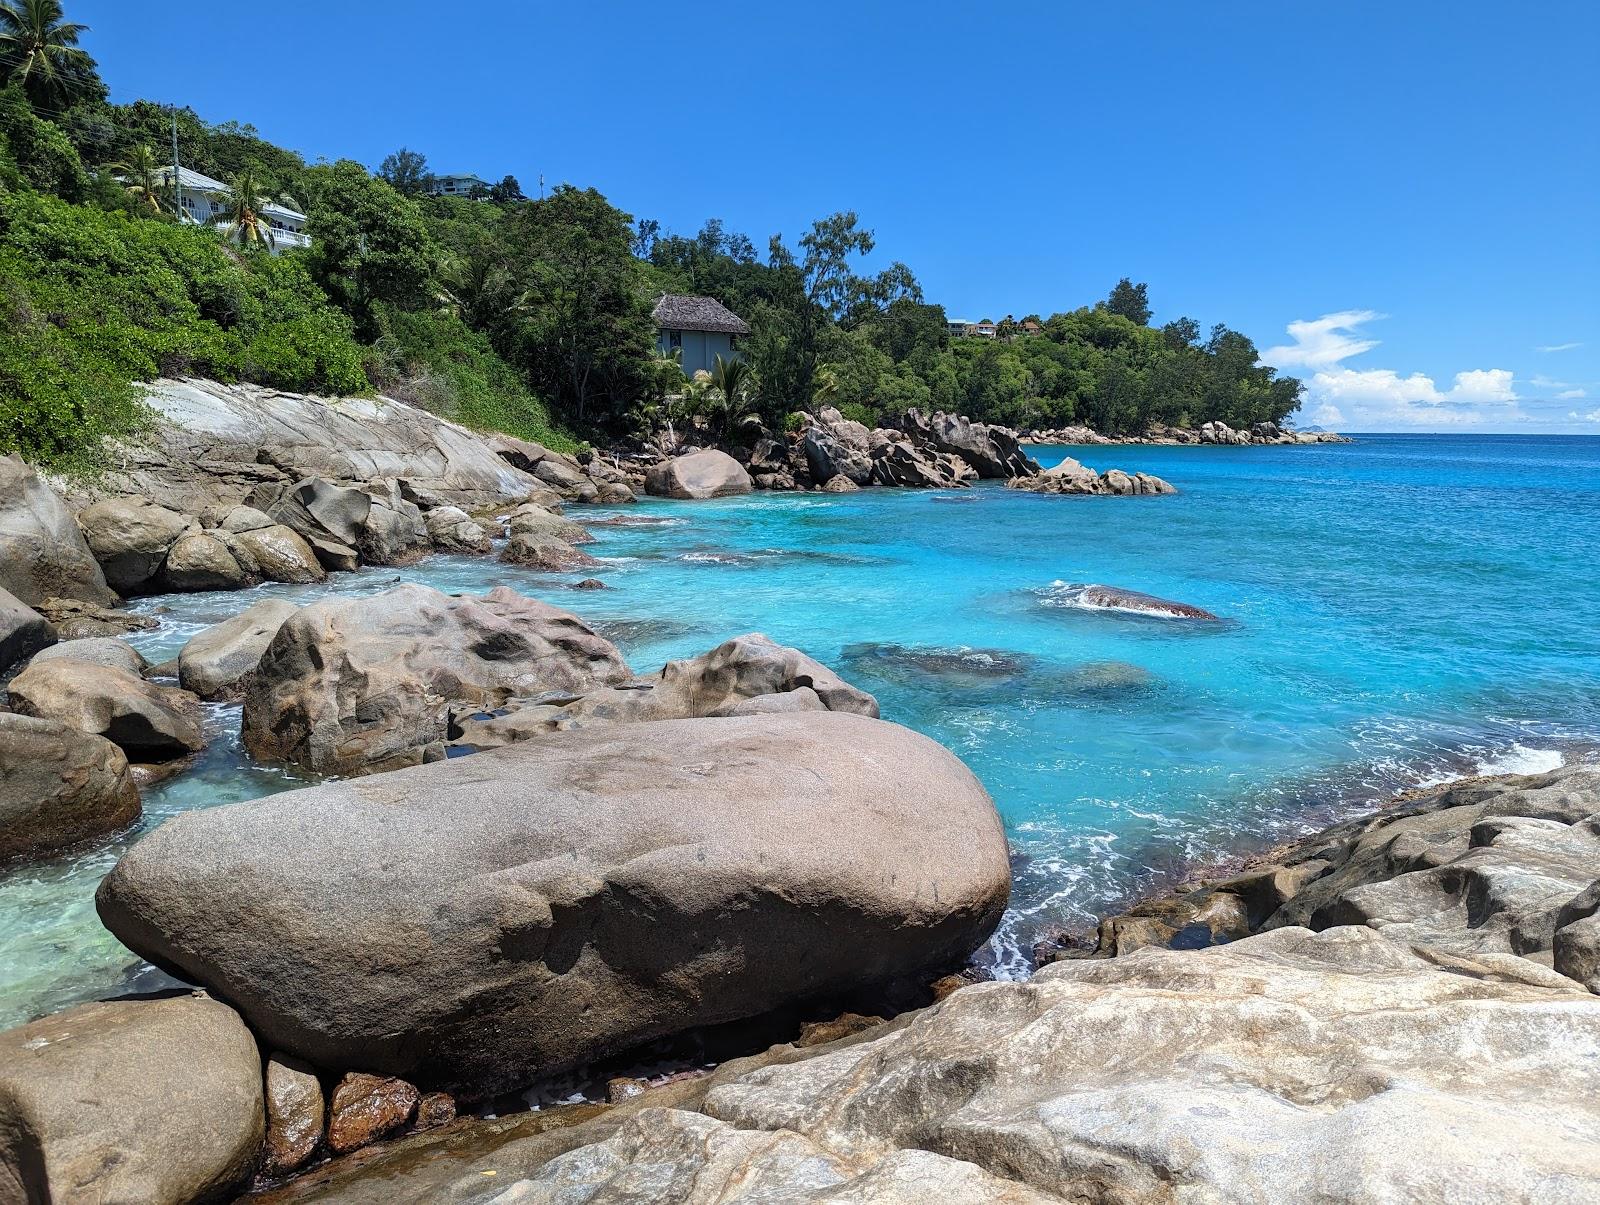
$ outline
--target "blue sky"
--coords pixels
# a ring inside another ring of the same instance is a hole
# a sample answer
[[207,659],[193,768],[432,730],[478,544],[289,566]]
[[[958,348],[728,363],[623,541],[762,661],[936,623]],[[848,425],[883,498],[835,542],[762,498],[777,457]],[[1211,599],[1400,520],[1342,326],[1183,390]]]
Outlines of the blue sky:
[[1117,2],[993,6],[923,3],[687,4],[297,0],[242,6],[66,0],[116,98],[186,102],[209,120],[239,119],[308,156],[376,162],[401,144],[424,152],[435,170],[594,186],[623,208],[686,234],[714,215],[763,246],[773,231],[794,238],[817,216],[852,207],[878,235],[879,259],[909,262],[930,298],[969,318],[1067,309],[1102,296],[1122,274],[1148,282],[1158,321],[1185,314],[1245,330],[1272,361],[1310,383],[1305,419],[1354,430],[1600,431],[1600,3],[1451,3]]

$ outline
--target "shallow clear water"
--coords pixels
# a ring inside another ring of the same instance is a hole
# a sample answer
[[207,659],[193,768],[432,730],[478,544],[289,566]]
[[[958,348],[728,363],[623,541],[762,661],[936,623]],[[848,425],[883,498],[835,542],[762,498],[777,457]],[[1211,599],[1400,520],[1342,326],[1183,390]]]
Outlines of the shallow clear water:
[[[988,956],[1002,971],[1022,969],[1033,934],[1056,923],[1081,924],[1169,871],[1304,831],[1398,788],[1484,768],[1545,769],[1600,742],[1600,438],[1373,436],[1352,445],[1297,448],[1071,448],[1089,465],[1156,472],[1183,491],[1173,498],[1048,498],[986,485],[968,491],[755,496],[704,503],[643,502],[619,512],[665,524],[595,528],[607,592],[572,592],[575,577],[538,575],[480,558],[436,557],[404,570],[363,570],[315,587],[269,587],[235,596],[167,596],[138,604],[163,615],[163,627],[136,640],[154,662],[174,655],[191,633],[271,593],[297,598],[379,590],[401,576],[458,593],[502,582],[575,610],[614,638],[641,672],[751,629],[803,648],[879,698],[885,714],[954,748],[990,788],[1006,820],[1016,855],[1014,907]],[[12,1023],[118,987],[140,965],[97,926],[91,894],[124,842],[70,860],[0,873],[0,1023]],[[214,709],[215,742],[197,771],[146,791],[146,828],[178,810],[232,801],[295,785],[280,772],[247,769],[233,740],[237,709]],[[1059,583],[1119,585],[1210,609],[1226,622],[1207,624],[1093,612],[1069,605]],[[1047,465],[1069,450],[1036,449]]]

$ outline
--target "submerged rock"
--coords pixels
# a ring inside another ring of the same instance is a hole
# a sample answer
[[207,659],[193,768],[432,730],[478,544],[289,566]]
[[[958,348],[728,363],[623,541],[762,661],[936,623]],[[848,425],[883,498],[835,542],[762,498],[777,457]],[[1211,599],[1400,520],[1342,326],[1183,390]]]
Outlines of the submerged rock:
[[0,586],[26,605],[37,608],[49,598],[65,598],[106,605],[116,602],[116,594],[109,588],[103,572],[66,504],[28,465],[15,455],[0,457]]
[[262,1143],[263,1103],[261,1064],[254,1039],[234,1010],[201,994],[160,999],[87,1004],[0,1034],[0,1200],[23,1202],[133,1202],[169,1205],[229,1198],[248,1181]]
[[1003,831],[986,792],[952,754],[908,730],[859,716],[822,713],[658,722],[643,730],[611,727],[559,734],[472,757],[182,814],[142,840],[118,864],[96,897],[102,920],[130,948],[223,991],[272,1044],[322,1066],[355,1066],[432,1086],[504,1089],[685,1028],[760,1014],[782,1003],[882,982],[955,964],[987,937],[1003,910],[1011,885]]
[[60,721],[0,712],[0,861],[21,856],[37,856],[125,828],[140,818],[141,800],[124,753],[104,737],[85,733]]
[[1020,682],[1037,669],[1038,659],[1025,653],[1002,649],[914,647],[891,643],[861,643],[846,646],[841,653],[841,663],[885,681],[908,687],[925,686],[931,678],[949,687],[982,687]]
[[405,584],[375,596],[356,599],[325,599],[304,608],[284,622],[261,659],[243,699],[242,738],[254,756],[292,762],[323,773],[360,774],[417,764],[443,755],[447,707],[452,701],[494,707],[507,699],[552,690],[584,690],[625,681],[631,675],[617,650],[571,614],[499,586],[484,597],[448,596],[422,585]]
[[205,746],[195,711],[197,700],[189,692],[148,682],[120,667],[62,658],[28,665],[9,685],[12,706],[21,714],[59,721],[83,732],[104,736],[122,749],[133,761],[165,761],[198,751]]
[[1220,617],[1201,608],[1118,587],[1095,584],[1076,586],[1059,583],[1049,591],[1046,599],[1047,605],[1109,611],[1155,618],[1220,622]]
[[753,486],[750,476],[742,466],[726,453],[713,449],[708,449],[664,461],[652,467],[647,474],[646,487],[650,494],[667,497],[698,500],[751,493]]

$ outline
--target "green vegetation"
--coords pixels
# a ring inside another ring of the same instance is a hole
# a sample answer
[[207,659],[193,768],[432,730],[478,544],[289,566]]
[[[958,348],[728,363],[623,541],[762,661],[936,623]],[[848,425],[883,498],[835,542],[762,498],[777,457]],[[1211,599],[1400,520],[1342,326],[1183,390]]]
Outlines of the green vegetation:
[[[0,0],[0,440],[0,448],[58,464],[92,458],[103,439],[131,434],[143,420],[136,383],[164,374],[197,374],[325,393],[383,390],[466,424],[572,449],[578,436],[616,437],[697,413],[725,432],[748,413],[788,429],[796,410],[831,405],[866,424],[915,405],[1021,426],[1084,422],[1113,434],[1220,419],[1236,426],[1284,417],[1297,405],[1301,385],[1262,366],[1245,335],[1183,319],[1154,328],[1147,286],[1123,279],[1103,303],[1048,317],[1000,321],[995,339],[952,338],[942,307],[928,303],[906,264],[864,270],[876,240],[849,211],[819,220],[792,245],[775,234],[761,257],[750,239],[710,220],[694,237],[675,236],[619,210],[595,190],[562,185],[531,201],[510,174],[472,198],[428,196],[431,174],[423,155],[402,147],[372,172],[352,161],[312,165],[238,122],[213,123],[145,101],[112,105],[58,0]],[[753,331],[710,381],[687,381],[676,361],[657,355],[650,306],[662,291],[711,295],[746,319]],[[174,128],[183,165],[231,184],[232,202],[215,231],[180,222],[166,163]],[[279,247],[263,211],[270,198],[306,212],[310,249]]]

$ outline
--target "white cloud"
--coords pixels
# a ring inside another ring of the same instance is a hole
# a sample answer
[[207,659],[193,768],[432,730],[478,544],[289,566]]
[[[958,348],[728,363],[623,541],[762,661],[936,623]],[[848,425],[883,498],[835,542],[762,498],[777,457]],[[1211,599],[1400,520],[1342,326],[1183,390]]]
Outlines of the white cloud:
[[1315,320],[1299,320],[1289,323],[1287,331],[1295,343],[1270,348],[1260,356],[1263,362],[1274,367],[1325,368],[1378,346],[1378,340],[1356,337],[1354,327],[1379,319],[1385,316],[1370,310],[1353,310],[1329,314]]
[[1556,344],[1539,346],[1535,350],[1541,353],[1554,353],[1577,349],[1584,346],[1583,342],[1576,341]]
[[1567,381],[1557,380],[1541,374],[1536,374],[1529,379],[1529,384],[1538,389],[1555,390],[1571,388],[1573,383]]
[[1358,369],[1345,366],[1342,362],[1378,347],[1380,341],[1366,336],[1359,328],[1384,316],[1373,310],[1348,310],[1290,323],[1286,329],[1293,342],[1266,350],[1261,362],[1280,369],[1311,369],[1304,408],[1319,425],[1339,425],[1355,431],[1520,421],[1528,417],[1520,410],[1512,370],[1499,368],[1457,371],[1449,388],[1441,390],[1432,377],[1417,371],[1404,376],[1392,369]]
[[1588,392],[1582,388],[1574,388],[1558,393],[1556,396],[1558,400],[1576,400],[1588,398]]
[[1597,409],[1585,415],[1580,415],[1576,410],[1570,413],[1568,418],[1574,421],[1583,421],[1595,423],[1600,423],[1600,409]]

